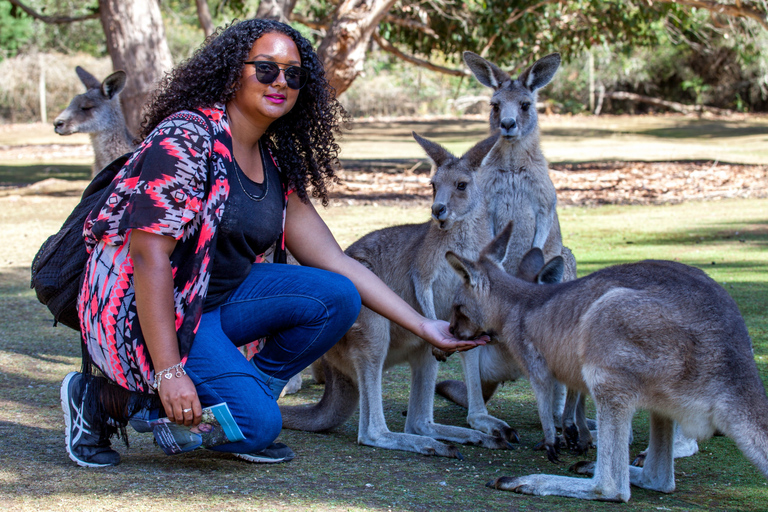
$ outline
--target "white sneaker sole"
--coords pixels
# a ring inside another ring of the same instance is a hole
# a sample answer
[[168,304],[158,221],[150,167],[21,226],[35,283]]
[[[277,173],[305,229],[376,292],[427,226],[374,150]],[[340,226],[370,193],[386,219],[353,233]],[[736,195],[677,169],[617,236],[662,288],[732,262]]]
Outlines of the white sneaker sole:
[[247,461],[253,463],[269,464],[276,463],[288,462],[294,458],[293,456],[289,457],[285,457],[278,459],[273,458],[261,457],[256,455],[248,454],[234,453],[234,455],[239,458]]

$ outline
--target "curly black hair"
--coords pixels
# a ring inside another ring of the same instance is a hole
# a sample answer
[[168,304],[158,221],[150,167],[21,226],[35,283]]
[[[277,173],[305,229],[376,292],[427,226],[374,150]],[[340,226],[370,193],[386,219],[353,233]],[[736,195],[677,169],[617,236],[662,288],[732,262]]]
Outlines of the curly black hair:
[[311,196],[322,199],[323,206],[328,204],[327,184],[338,180],[334,170],[338,163],[339,146],[334,139],[348,119],[346,112],[336,98],[334,89],[328,83],[323,66],[309,41],[289,25],[277,21],[264,19],[248,19],[220,28],[206,40],[193,56],[166,75],[148,103],[142,124],[140,137],[144,138],[166,117],[176,112],[228,103],[235,96],[244,65],[255,41],[265,34],[277,32],[289,36],[295,43],[301,56],[301,66],[308,71],[309,77],[305,86],[300,90],[297,102],[290,112],[271,123],[265,135],[290,185],[305,203],[309,198],[307,187],[311,185]]

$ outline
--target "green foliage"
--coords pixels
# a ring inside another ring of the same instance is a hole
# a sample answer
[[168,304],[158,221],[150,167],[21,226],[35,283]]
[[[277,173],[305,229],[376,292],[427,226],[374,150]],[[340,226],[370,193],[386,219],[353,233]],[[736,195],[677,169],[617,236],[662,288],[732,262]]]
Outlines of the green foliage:
[[395,22],[382,24],[382,34],[391,41],[406,47],[416,54],[427,55],[436,50],[458,62],[464,49],[479,52],[487,48],[486,58],[507,67],[528,63],[534,59],[555,51],[560,52],[567,61],[594,45],[622,43],[648,47],[658,42],[658,35],[651,25],[652,20],[663,18],[673,12],[683,20],[686,16],[673,4],[650,4],[643,2],[629,5],[619,0],[578,0],[542,5],[536,0],[513,3],[503,0],[475,1],[467,2],[447,2],[439,12],[433,2],[399,2],[391,12],[395,17],[408,20],[413,23],[427,22],[434,35]]
[[[86,53],[96,57],[107,55],[106,44],[103,29],[99,19],[89,19],[76,22],[60,24],[49,24],[38,21],[33,22],[33,34],[27,45],[38,50],[47,50],[65,53]],[[46,16],[62,16],[77,17],[91,14],[98,10],[98,0],[90,0],[86,2],[75,0],[26,0],[26,4],[35,11]]]
[[11,4],[3,1],[0,5],[0,60],[6,57],[16,55],[18,52],[32,35],[32,23],[30,18]]

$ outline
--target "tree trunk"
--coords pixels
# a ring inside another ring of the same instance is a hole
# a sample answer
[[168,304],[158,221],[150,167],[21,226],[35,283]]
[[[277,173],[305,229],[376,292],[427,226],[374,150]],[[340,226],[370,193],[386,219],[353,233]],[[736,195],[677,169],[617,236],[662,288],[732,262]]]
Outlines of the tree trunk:
[[257,18],[271,19],[287,23],[289,22],[290,15],[294,8],[297,0],[261,0],[255,16]]
[[352,83],[358,75],[362,72],[367,48],[374,32],[380,22],[397,0],[343,0],[336,10],[332,24],[318,49],[318,55],[323,63],[330,83],[336,90],[337,95],[341,95]]
[[127,83],[120,96],[123,110],[127,124],[133,133],[137,133],[142,119],[142,107],[165,72],[171,69],[173,63],[165,36],[158,0],[99,0],[100,17],[106,37],[107,47],[115,70],[121,69],[127,72]]
[[206,38],[210,36],[214,32],[215,28],[213,24],[211,15],[207,0],[196,0],[197,9],[198,17],[200,25],[204,32]]

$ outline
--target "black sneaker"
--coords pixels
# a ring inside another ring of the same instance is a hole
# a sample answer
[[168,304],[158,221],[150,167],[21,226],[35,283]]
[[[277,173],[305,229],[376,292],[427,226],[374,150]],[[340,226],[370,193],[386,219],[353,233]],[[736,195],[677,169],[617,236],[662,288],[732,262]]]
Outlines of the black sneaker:
[[276,463],[287,462],[291,460],[295,457],[295,454],[289,447],[282,443],[273,443],[261,451],[247,454],[237,453],[233,454],[237,457],[250,462],[257,463]]
[[120,461],[120,454],[110,448],[110,441],[106,438],[102,439],[101,433],[98,429],[98,425],[94,425],[94,409],[92,400],[87,400],[88,386],[87,380],[83,374],[76,372],[71,372],[64,379],[61,389],[61,403],[64,414],[66,449],[71,460],[83,467],[101,467],[117,465]]

